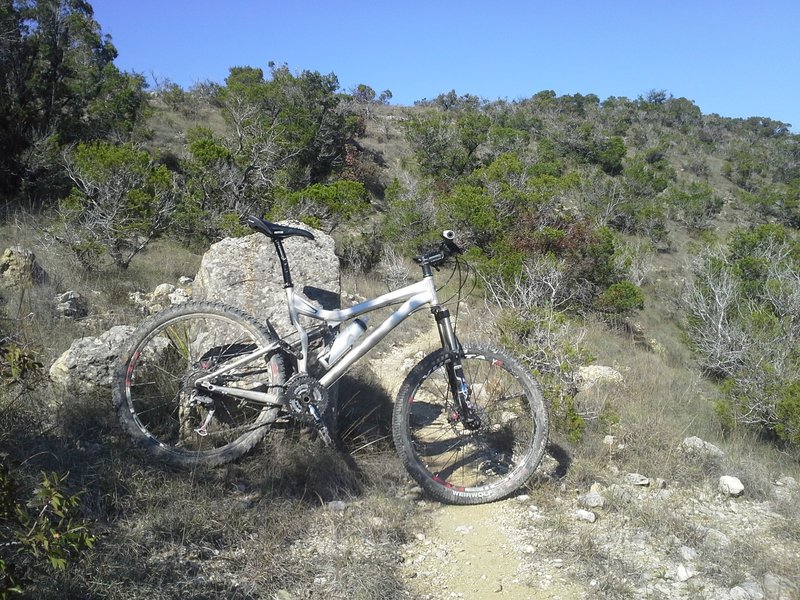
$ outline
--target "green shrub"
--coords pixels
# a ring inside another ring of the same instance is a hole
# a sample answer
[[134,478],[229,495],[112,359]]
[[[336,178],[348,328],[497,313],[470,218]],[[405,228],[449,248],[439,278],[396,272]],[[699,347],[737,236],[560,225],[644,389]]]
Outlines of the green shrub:
[[644,295],[641,288],[628,281],[623,281],[611,285],[600,295],[596,302],[596,306],[602,311],[614,313],[625,313],[634,310],[640,310],[644,308]]
[[8,598],[12,593],[22,593],[26,582],[38,571],[64,570],[69,562],[74,561],[81,552],[92,547],[96,540],[89,530],[87,523],[80,518],[78,510],[80,494],[66,495],[64,490],[66,474],[42,473],[38,484],[27,498],[6,464],[1,464],[0,469],[0,539],[5,540],[0,546],[0,599]]
[[800,444],[800,381],[795,381],[784,386],[778,395],[779,399],[776,408],[777,423],[775,428],[776,432],[780,438],[795,444]]
[[78,144],[67,156],[67,170],[74,185],[68,197],[61,202],[61,212],[63,216],[63,230],[59,238],[72,249],[85,266],[91,266],[100,250],[108,254],[116,265],[126,269],[134,256],[167,229],[179,195],[174,174],[163,165],[157,164],[147,151],[139,149],[131,144],[118,144],[102,141]]
[[6,340],[0,339],[0,394],[2,394],[2,386],[21,383],[25,380],[30,378],[40,373],[43,367],[35,352],[29,348],[18,344],[10,340]]
[[320,228],[324,225],[331,231],[338,224],[366,212],[369,208],[369,198],[365,186],[359,182],[348,180],[338,180],[329,184],[314,184],[296,192],[290,192],[284,191],[282,196],[273,209],[271,214],[274,219],[289,217],[300,218],[309,225]]
[[686,185],[673,186],[668,192],[666,198],[671,217],[690,228],[700,230],[710,228],[713,218],[721,211],[723,204],[722,198],[714,192],[709,184],[693,182]]

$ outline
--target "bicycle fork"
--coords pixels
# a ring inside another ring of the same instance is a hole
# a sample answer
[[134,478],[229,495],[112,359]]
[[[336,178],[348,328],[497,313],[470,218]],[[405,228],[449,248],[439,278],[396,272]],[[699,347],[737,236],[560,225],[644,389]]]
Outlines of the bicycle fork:
[[481,420],[471,399],[471,389],[464,372],[461,359],[464,355],[461,345],[455,335],[450,318],[449,310],[434,306],[431,310],[436,321],[441,342],[447,354],[447,359],[445,365],[451,394],[454,400],[455,409],[448,416],[448,420],[453,423],[461,422],[467,430],[478,430],[481,425]]

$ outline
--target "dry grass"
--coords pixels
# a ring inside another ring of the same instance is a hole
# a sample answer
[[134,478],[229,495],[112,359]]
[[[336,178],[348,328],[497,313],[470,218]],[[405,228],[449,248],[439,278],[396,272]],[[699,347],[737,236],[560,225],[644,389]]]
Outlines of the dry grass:
[[[597,598],[632,598],[648,586],[646,577],[660,576],[625,556],[634,534],[656,555],[673,546],[675,553],[680,545],[698,549],[698,561],[704,577],[727,589],[747,579],[757,579],[770,571],[792,580],[798,579],[798,509],[788,493],[778,496],[774,482],[784,474],[798,478],[798,454],[747,431],[723,432],[713,408],[719,391],[691,367],[691,357],[681,345],[677,327],[648,314],[643,318],[659,341],[659,352],[649,351],[632,334],[610,332],[598,324],[589,324],[587,338],[595,363],[611,366],[623,373],[625,383],[599,385],[578,395],[579,407],[593,415],[580,442],[569,445],[557,431],[554,437],[568,455],[563,491],[583,494],[595,482],[606,487],[618,482],[625,472],[666,480],[667,492],[662,500],[652,492],[642,492],[650,501],[606,494],[607,504],[599,513],[604,526],[584,528],[566,519],[549,518],[552,511],[565,510],[560,502],[546,500],[548,492],[534,493],[534,501],[545,510],[552,545],[542,545],[543,556],[559,556],[573,565],[582,580],[594,579]],[[734,475],[743,481],[748,504],[729,514],[740,514],[734,525],[720,515],[729,511],[716,494],[719,475]],[[687,455],[681,448],[683,438],[694,435],[720,446],[726,454],[720,458]],[[732,541],[730,546],[722,547],[706,542],[707,526],[719,527]],[[617,438],[613,446],[602,442],[609,433]],[[550,493],[560,494],[550,485]]]
[[56,578],[45,572],[27,588],[34,598],[166,599],[171,598],[256,598],[325,596],[332,598],[378,599],[399,597],[402,584],[398,579],[399,547],[405,540],[412,502],[400,499],[409,486],[403,469],[384,435],[389,429],[386,399],[366,381],[344,381],[340,392],[344,406],[339,418],[347,446],[356,448],[356,463],[326,448],[303,428],[291,426],[275,427],[260,446],[244,459],[225,468],[176,471],[157,465],[131,447],[118,428],[104,395],[67,398],[48,427],[40,419],[17,423],[13,430],[4,422],[3,430],[13,434],[14,444],[2,444],[12,462],[31,474],[42,470],[68,472],[71,490],[83,490],[82,509],[98,538],[98,545]]
[[[389,441],[391,402],[368,371],[358,371],[339,382],[339,427],[354,461],[324,447],[303,428],[277,425],[259,447],[238,463],[214,470],[175,471],[159,466],[133,448],[118,426],[106,392],[68,396],[42,381],[34,389],[13,397],[14,406],[4,410],[12,397],[6,393],[0,401],[0,448],[28,486],[40,470],[68,473],[69,492],[82,491],[81,509],[99,543],[62,573],[40,572],[27,588],[28,597],[126,599],[324,597],[358,599],[396,598],[402,593],[398,549],[405,539],[413,504],[401,498],[408,492],[409,481]],[[179,275],[195,273],[199,256],[164,242],[135,260],[127,272],[80,273],[65,256],[38,241],[34,227],[18,224],[2,228],[3,244],[20,244],[33,249],[46,270],[59,275],[47,285],[18,294],[5,292],[5,312],[32,317],[12,321],[35,344],[46,367],[75,337],[97,333],[111,325],[140,319],[126,297],[133,290],[151,291],[158,283],[175,281]],[[68,287],[91,297],[92,311],[88,318],[77,322],[52,317],[52,295]]]

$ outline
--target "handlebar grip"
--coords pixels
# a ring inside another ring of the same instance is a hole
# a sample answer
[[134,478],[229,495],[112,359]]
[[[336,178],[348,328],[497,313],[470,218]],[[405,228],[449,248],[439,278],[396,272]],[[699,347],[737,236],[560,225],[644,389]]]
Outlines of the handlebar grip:
[[442,233],[443,242],[449,251],[456,254],[460,254],[463,253],[463,249],[462,249],[454,242],[455,238],[455,232],[452,230],[444,230]]

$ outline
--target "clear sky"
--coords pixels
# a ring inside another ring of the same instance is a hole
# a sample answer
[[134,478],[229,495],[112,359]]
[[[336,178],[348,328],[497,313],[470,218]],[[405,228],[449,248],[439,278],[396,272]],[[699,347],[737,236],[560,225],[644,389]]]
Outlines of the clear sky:
[[393,93],[392,103],[406,105],[454,89],[459,94],[471,93],[486,99],[521,99],[550,88],[559,95],[576,93],[635,98],[657,88],[694,101],[704,112],[730,117],[762,116],[793,124],[793,131],[800,132],[800,0],[318,0],[90,0],[103,32],[110,34],[119,52],[118,68],[172,81],[186,87],[204,79],[223,83],[231,66],[258,66],[267,71],[267,62],[286,63],[292,71],[309,70],[336,74],[344,91],[364,82],[378,92],[388,89]]

